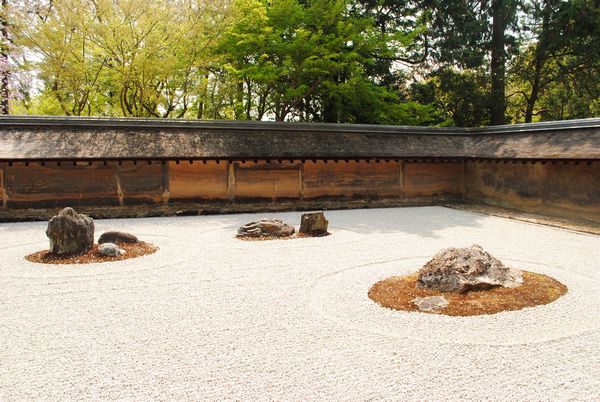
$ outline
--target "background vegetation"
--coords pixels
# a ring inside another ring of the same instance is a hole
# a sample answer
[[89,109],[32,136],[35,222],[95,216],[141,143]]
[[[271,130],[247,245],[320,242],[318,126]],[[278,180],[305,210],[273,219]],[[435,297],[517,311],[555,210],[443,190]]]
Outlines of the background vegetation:
[[120,0],[1,0],[0,29],[0,113],[205,119],[278,120],[419,125],[471,126],[600,116],[600,2],[587,0]]

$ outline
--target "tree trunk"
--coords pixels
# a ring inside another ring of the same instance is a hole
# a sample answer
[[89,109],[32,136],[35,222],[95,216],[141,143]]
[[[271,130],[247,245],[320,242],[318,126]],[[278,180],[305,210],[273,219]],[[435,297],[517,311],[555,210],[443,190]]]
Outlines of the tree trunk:
[[200,94],[201,100],[199,100],[198,104],[198,108],[197,119],[203,119],[205,110],[205,102],[204,102],[208,94],[207,95],[208,90],[208,86],[209,74],[205,74],[204,77],[206,81],[202,86],[202,89]]
[[252,110],[252,82],[248,77],[246,80],[247,98],[245,108],[246,120],[252,120],[251,112]]
[[491,52],[491,110],[490,121],[491,125],[498,125],[505,124],[505,112],[506,108],[505,89],[505,65],[506,61],[505,44],[505,32],[507,24],[506,0],[493,0],[492,5],[492,29]]
[[548,44],[553,40],[548,37],[551,31],[551,26],[550,21],[553,10],[556,5],[556,1],[544,1],[544,7],[542,11],[542,25],[535,51],[535,55],[534,78],[532,84],[531,96],[528,98],[525,118],[525,122],[528,123],[532,122],[533,112],[542,86],[541,82],[543,69],[547,60],[547,56]]
[[533,115],[535,104],[539,96],[540,89],[542,68],[544,64],[544,52],[541,48],[542,44],[538,43],[536,50],[536,56],[534,74],[534,78],[532,84],[531,94],[527,100],[527,104],[525,116],[525,123],[531,123]]
[[0,26],[1,24],[0,33],[1,39],[0,60],[1,67],[0,76],[0,114],[9,115],[9,68],[8,45],[9,41],[7,24],[8,24],[6,13],[7,4],[7,0],[2,0],[1,5],[2,5],[2,9],[0,13]]
[[335,100],[328,96],[324,101],[323,108],[323,114],[322,116],[323,122],[330,123],[338,123],[338,115],[337,104]]
[[234,104],[234,116],[235,120],[242,120],[244,115],[244,84],[241,80],[236,83],[236,92]]

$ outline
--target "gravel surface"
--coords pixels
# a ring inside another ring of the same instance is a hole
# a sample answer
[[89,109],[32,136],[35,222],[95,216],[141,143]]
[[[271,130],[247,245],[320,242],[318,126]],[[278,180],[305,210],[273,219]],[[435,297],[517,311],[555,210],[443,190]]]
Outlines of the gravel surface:
[[[285,213],[96,221],[96,233],[122,229],[160,247],[158,253],[130,260],[88,265],[48,265],[28,263],[23,256],[47,247],[44,222],[0,225],[0,400],[252,400],[597,400],[600,388],[600,237],[439,207],[328,211],[331,236],[280,241],[246,242],[234,238],[239,225],[264,217],[275,217],[299,225],[301,213]],[[383,278],[414,272],[441,248],[469,246],[475,242],[508,265],[553,276],[569,287],[569,293],[550,305],[488,316],[456,317],[393,311],[379,307],[366,296],[370,285]]]

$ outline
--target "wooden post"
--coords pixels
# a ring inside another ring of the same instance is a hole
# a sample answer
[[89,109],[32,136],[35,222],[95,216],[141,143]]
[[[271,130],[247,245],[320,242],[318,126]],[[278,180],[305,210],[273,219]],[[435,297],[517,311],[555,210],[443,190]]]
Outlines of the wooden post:
[[122,190],[120,179],[118,171],[115,171],[115,176],[117,192],[118,202],[119,200],[119,206],[124,206],[124,194]]
[[398,161],[399,167],[400,181],[400,185],[401,199],[405,198],[406,189],[405,180],[405,164],[404,160],[400,160]]
[[8,207],[8,195],[6,190],[5,181],[6,169],[7,169],[5,165],[1,165],[3,166],[0,166],[0,194],[2,198],[2,208],[5,209]]
[[304,162],[300,160],[300,165],[298,170],[299,188],[299,197],[302,201],[304,198]]
[[162,186],[162,203],[166,205],[169,201],[170,197],[170,192],[169,161],[162,161],[161,164]]
[[235,199],[236,188],[235,171],[235,163],[234,161],[230,161],[226,163],[228,168],[227,171],[227,196],[229,201],[234,201]]

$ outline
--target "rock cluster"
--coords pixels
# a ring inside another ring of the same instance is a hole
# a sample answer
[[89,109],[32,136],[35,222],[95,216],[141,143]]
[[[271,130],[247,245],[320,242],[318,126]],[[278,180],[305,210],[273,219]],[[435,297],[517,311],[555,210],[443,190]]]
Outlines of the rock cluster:
[[[267,218],[256,221],[250,222],[240,227],[237,232],[238,237],[252,237],[256,238],[265,237],[288,237],[293,236],[295,232],[295,228],[279,219],[272,219]],[[323,212],[307,213],[302,215],[299,233],[310,236],[323,236],[328,234],[328,222]]]
[[247,237],[287,237],[292,236],[295,232],[295,228],[279,219],[260,219],[262,220],[250,222],[242,226],[238,230],[238,236]]
[[325,217],[323,212],[316,212],[312,213],[306,213],[302,215],[301,219],[301,223],[299,233],[315,236],[324,235],[328,234],[327,230],[328,228],[328,221]]
[[463,293],[473,290],[487,289],[498,286],[514,288],[522,284],[523,280],[521,271],[509,268],[486,252],[478,244],[465,248],[450,248],[442,250],[438,253],[418,271],[417,287],[432,289],[444,292],[454,292]]
[[82,253],[88,250],[93,246],[94,240],[94,224],[93,219],[85,215],[77,213],[73,208],[67,207],[62,210],[48,222],[46,233],[50,241],[49,249],[51,254],[73,254]]

